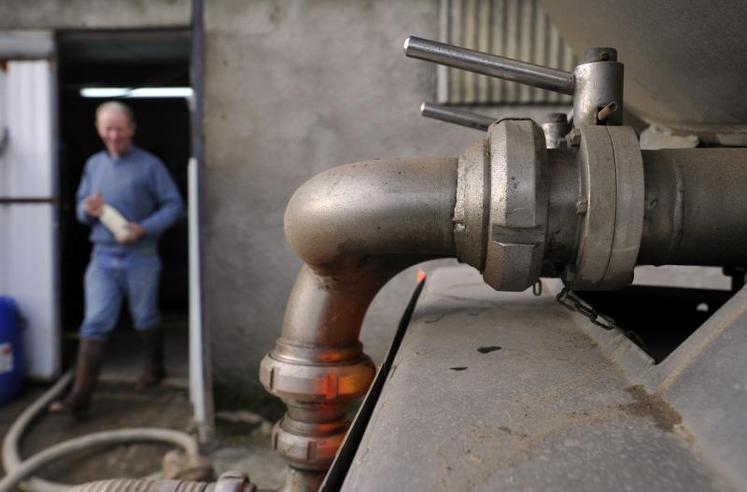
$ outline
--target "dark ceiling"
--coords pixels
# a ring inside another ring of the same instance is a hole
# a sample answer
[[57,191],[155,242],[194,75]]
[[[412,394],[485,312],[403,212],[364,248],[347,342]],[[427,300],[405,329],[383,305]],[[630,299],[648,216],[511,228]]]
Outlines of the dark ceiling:
[[155,63],[188,63],[190,55],[190,32],[183,30],[169,30],[125,31],[111,30],[113,31],[79,31],[63,32],[58,35],[58,42],[60,61],[64,63],[107,63],[130,64]]
[[183,30],[163,30],[129,31],[113,30],[111,31],[76,31],[59,33],[57,38],[60,82],[63,90],[77,90],[83,87],[128,86],[189,86],[190,32]]

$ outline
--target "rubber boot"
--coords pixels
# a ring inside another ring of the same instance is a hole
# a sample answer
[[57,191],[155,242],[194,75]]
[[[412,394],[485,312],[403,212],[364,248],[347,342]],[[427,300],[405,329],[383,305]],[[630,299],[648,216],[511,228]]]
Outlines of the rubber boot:
[[143,368],[137,380],[135,387],[138,391],[144,391],[146,388],[158,385],[165,376],[165,372],[163,360],[163,332],[160,326],[152,329],[141,332],[142,347],[143,353]]
[[97,383],[103,357],[105,345],[105,341],[89,339],[81,339],[77,355],[75,377],[72,389],[65,399],[52,403],[49,408],[49,413],[59,413],[82,414],[88,409]]

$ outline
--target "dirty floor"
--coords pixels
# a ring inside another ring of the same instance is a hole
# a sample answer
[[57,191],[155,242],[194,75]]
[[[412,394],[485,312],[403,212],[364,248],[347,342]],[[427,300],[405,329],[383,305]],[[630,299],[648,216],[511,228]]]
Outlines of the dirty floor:
[[[96,393],[91,413],[85,418],[77,420],[67,416],[44,415],[34,424],[22,443],[22,456],[26,457],[48,446],[76,436],[108,429],[132,427],[159,427],[188,431],[191,427],[191,407],[185,390],[172,387],[161,387],[142,393],[137,392],[128,385],[107,382],[101,385]],[[260,488],[278,488],[284,480],[284,463],[269,447],[270,423],[258,417],[237,422],[217,421],[216,440],[206,454],[211,461],[216,475],[228,469],[245,471]],[[150,444],[133,444],[76,455],[47,467],[41,474],[44,478],[67,483],[76,483],[114,477],[144,477],[160,470],[162,456],[170,447]],[[22,394],[12,402],[0,408],[0,435],[4,436],[13,421],[20,413],[46,390],[45,385],[28,385]]]

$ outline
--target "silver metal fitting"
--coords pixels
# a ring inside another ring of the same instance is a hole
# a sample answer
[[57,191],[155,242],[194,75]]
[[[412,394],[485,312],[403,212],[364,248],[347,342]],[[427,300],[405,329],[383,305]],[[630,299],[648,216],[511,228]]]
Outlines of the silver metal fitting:
[[498,290],[521,291],[531,286],[540,274],[544,252],[548,203],[549,199],[546,178],[547,154],[543,131],[532,120],[505,120],[489,128],[490,156],[490,201],[486,258],[483,276],[487,283]]
[[[547,151],[542,131],[530,120],[503,120],[489,127],[488,140],[469,149],[459,160],[457,194],[454,215],[454,235],[458,258],[479,269],[487,283],[497,290],[518,291],[528,288],[538,279],[545,261],[564,263],[563,279],[571,288],[608,289],[619,288],[631,282],[641,242],[644,214],[643,164],[635,132],[629,127],[586,126],[578,129],[579,145],[578,150]],[[564,246],[556,249],[555,256],[546,257],[550,226],[553,231],[567,230]],[[573,251],[565,257],[564,251]]]
[[321,402],[333,400],[352,399],[365,394],[375,375],[375,366],[367,355],[355,361],[332,365],[310,365],[276,359],[272,353],[264,357],[260,365],[260,381],[267,391],[285,400],[301,402]]
[[616,52],[614,57],[601,49],[593,49],[588,51],[602,50],[608,56],[591,57],[592,61],[577,65],[574,70],[573,126],[578,128],[583,126],[598,125],[621,125],[623,121],[623,91],[624,69],[623,64],[616,61]]
[[456,247],[457,258],[461,261],[469,264],[481,271],[484,271],[485,257],[484,237],[485,225],[489,211],[485,209],[485,204],[488,184],[486,178],[490,165],[490,153],[487,139],[469,148],[458,160],[457,194],[453,220],[454,228],[454,239]]
[[486,144],[473,147],[460,159],[456,206],[454,214],[454,232],[458,258],[480,269],[486,282],[497,290],[520,291],[530,287],[536,280],[541,270],[544,253],[548,204],[549,200],[546,173],[547,154],[543,132],[533,121],[525,120],[503,120],[491,126],[488,132],[489,138]]
[[256,485],[252,484],[248,475],[242,472],[228,470],[220,475],[215,485],[214,492],[256,492],[257,489]]
[[584,203],[583,212],[580,216],[577,253],[574,264],[568,266],[563,276],[565,284],[574,289],[614,289],[623,287],[633,281],[633,271],[639,252],[644,219],[644,191],[643,164],[635,131],[629,127],[588,126],[580,128],[580,142],[577,159],[580,167],[582,185],[579,203]]
[[296,421],[286,415],[273,427],[272,438],[272,444],[274,449],[283,456],[290,465],[297,468],[307,470],[326,470],[331,464],[339,447],[344,439],[349,423],[345,420],[337,420],[330,423],[312,423]]

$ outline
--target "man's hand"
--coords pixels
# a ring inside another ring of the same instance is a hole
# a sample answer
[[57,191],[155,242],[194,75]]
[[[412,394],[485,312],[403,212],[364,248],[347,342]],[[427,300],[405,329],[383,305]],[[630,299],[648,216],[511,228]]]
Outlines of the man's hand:
[[83,210],[90,216],[95,218],[99,218],[103,212],[103,206],[105,203],[99,192],[97,192],[88,196],[85,200],[83,204]]
[[138,224],[133,222],[128,224],[128,229],[129,233],[125,236],[116,238],[117,243],[122,244],[132,244],[138,241],[145,233],[144,229]]

